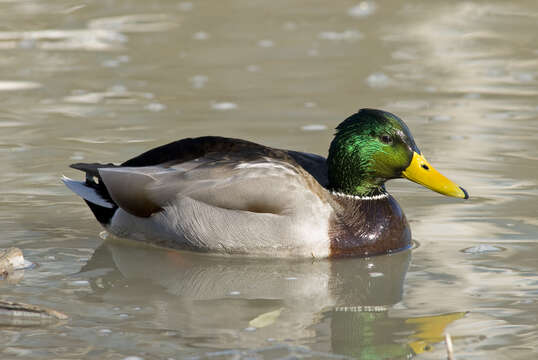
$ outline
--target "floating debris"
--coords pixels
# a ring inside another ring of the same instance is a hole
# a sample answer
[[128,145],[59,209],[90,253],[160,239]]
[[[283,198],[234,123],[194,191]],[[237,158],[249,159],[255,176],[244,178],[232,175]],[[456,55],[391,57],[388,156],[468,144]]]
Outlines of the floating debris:
[[266,327],[273,324],[280,316],[284,308],[279,308],[279,309],[261,314],[256,317],[249,322],[250,327],[257,328],[261,328]]
[[24,259],[22,251],[20,249],[12,247],[7,249],[0,249],[0,280],[5,280],[5,283],[10,284],[15,284],[19,282],[24,276],[24,270],[33,266],[34,264]]
[[500,252],[505,250],[504,248],[486,244],[480,244],[475,246],[474,246],[463,249],[462,252],[466,254],[483,254],[495,252]]
[[69,317],[65,314],[56,310],[44,307],[23,303],[0,300],[0,324],[4,324],[7,317],[7,324],[18,325],[26,325],[31,324],[37,321],[52,319],[59,320],[67,320]]
[[0,278],[4,278],[14,271],[20,269],[24,269],[26,266],[22,251],[20,249],[13,247],[6,249],[0,249]]

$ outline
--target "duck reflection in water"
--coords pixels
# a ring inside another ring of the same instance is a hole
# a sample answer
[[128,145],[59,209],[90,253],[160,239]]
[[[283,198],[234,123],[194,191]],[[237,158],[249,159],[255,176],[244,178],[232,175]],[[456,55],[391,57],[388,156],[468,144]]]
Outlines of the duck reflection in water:
[[98,297],[100,301],[128,306],[142,306],[152,314],[144,323],[157,330],[172,330],[178,332],[188,345],[211,348],[250,348],[268,346],[267,339],[294,344],[306,342],[315,350],[359,357],[381,359],[406,357],[432,349],[432,344],[441,342],[444,330],[448,324],[464,315],[459,313],[413,318],[399,317],[393,306],[402,300],[403,284],[411,257],[411,251],[405,251],[388,256],[321,261],[281,259],[258,259],[239,257],[223,257],[171,250],[161,250],[113,239],[100,246],[78,275],[89,280],[93,290],[91,297]]

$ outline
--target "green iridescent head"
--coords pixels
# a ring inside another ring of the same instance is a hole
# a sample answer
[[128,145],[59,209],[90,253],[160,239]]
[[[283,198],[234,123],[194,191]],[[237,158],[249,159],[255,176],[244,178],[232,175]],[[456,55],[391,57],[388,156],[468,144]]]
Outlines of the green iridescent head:
[[329,173],[329,187],[335,191],[358,196],[370,196],[378,194],[384,191],[384,184],[387,180],[404,177],[445,195],[463,198],[468,198],[467,193],[435,170],[421,154],[406,124],[398,117],[388,112],[372,109],[362,109],[357,113],[352,115],[336,127],[337,132],[331,144],[327,161]]

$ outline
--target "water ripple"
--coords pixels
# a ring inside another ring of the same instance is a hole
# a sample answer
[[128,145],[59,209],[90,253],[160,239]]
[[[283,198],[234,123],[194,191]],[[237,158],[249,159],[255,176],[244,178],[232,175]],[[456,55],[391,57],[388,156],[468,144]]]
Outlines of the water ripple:
[[94,19],[88,22],[88,27],[91,29],[103,30],[103,29],[121,32],[156,32],[165,31],[179,26],[179,20],[166,14],[137,14],[135,15],[128,15],[113,17],[109,17]]
[[36,48],[46,50],[101,50],[99,51],[116,49],[120,48],[127,40],[126,36],[116,31],[101,29],[60,30],[51,29],[49,30],[25,31],[16,31],[0,32],[0,49],[11,49],[18,48],[29,49]]

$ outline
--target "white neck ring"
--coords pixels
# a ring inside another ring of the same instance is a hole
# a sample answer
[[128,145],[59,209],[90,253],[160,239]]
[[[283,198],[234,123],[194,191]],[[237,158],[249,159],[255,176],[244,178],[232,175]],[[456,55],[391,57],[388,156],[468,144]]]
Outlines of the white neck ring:
[[386,192],[382,192],[381,194],[370,196],[362,196],[347,194],[339,192],[334,191],[330,191],[331,193],[332,194],[336,196],[341,197],[358,200],[378,200],[383,199],[388,197],[390,195]]

